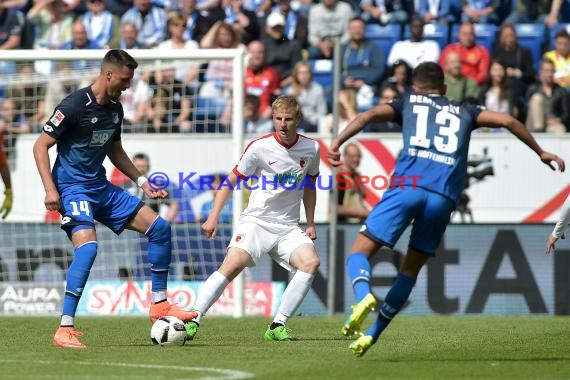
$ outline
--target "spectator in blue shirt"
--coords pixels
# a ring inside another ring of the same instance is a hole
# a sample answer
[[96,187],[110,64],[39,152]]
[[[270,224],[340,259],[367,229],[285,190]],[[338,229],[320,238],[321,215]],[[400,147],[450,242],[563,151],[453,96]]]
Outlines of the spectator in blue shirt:
[[114,15],[109,11],[105,9],[105,5],[103,0],[86,0],[85,7],[86,5],[87,11],[80,18],[85,26],[87,33],[87,38],[95,43],[100,48],[118,47],[120,21],[118,16]]
[[445,24],[454,22],[454,18],[451,11],[451,0],[419,0],[418,8],[416,11],[424,21],[426,24],[431,23],[441,23]]
[[128,21],[132,22],[136,25],[138,33],[137,42],[144,48],[152,48],[156,46],[165,39],[166,29],[166,14],[164,10],[156,6],[152,5],[151,0],[134,0],[134,7],[130,8],[122,17],[120,22],[124,22]]
[[379,46],[365,38],[365,23],[363,19],[359,18],[354,18],[349,21],[348,30],[350,40],[341,47],[341,71],[343,88],[355,91],[359,97],[364,96],[364,92],[370,94],[370,102],[372,99],[372,95],[376,92],[378,84],[384,73],[385,69],[385,57]]
[[[71,31],[72,39],[66,43],[59,48],[63,50],[82,49],[97,49],[101,48],[95,43],[87,38],[87,32],[85,27],[81,20],[73,22]],[[81,60],[71,62],[71,65],[74,70],[81,70],[92,69],[100,66],[100,62],[96,61],[89,61]]]

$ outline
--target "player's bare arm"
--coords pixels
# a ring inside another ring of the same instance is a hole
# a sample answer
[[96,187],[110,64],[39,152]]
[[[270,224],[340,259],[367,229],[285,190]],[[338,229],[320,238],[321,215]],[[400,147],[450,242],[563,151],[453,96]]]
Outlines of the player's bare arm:
[[305,232],[310,239],[315,240],[317,239],[316,231],[315,226],[314,217],[316,205],[316,177],[308,176],[313,186],[305,186],[303,190],[303,202],[305,210],[307,223],[306,231]]
[[496,127],[504,127],[535,152],[540,158],[542,162],[549,166],[552,170],[556,170],[556,167],[551,162],[555,162],[558,169],[563,173],[565,169],[565,162],[561,158],[554,154],[543,150],[533,136],[521,122],[509,115],[490,111],[482,111],[477,118],[477,124],[482,125]]
[[[140,177],[140,173],[124,150],[120,139],[116,141],[113,141],[110,151],[107,155],[115,167],[130,178],[133,181],[138,183],[138,178]],[[153,189],[147,181],[139,185],[141,188],[149,198],[166,198],[168,194],[166,190],[162,189],[158,190]]]
[[50,211],[57,211],[60,207],[60,196],[52,177],[50,161],[48,150],[56,144],[57,140],[47,134],[42,132],[37,139],[33,147],[33,152],[37,168],[41,178],[46,194],[44,201],[46,209]]
[[550,234],[547,239],[546,247],[545,252],[546,254],[550,254],[551,252],[555,250],[555,244],[558,240],[559,239],[551,234]]
[[12,188],[11,180],[11,176],[9,168],[10,167],[6,164],[7,165],[1,165],[0,168],[0,176],[4,185],[4,188],[7,190]]
[[341,132],[331,143],[327,157],[332,166],[338,166],[342,163],[341,158],[340,147],[349,139],[364,129],[365,126],[372,122],[377,122],[392,121],[395,116],[394,110],[391,106],[382,104],[360,114],[350,122],[346,129]]
[[[12,207],[13,199],[13,195],[11,181],[11,177],[9,167],[7,163],[3,163],[5,164],[0,164],[0,176],[4,185],[5,190],[4,193],[4,199],[0,206],[0,215],[4,220],[11,211]],[[0,154],[4,154],[4,153],[0,146]]]
[[560,215],[558,220],[553,230],[549,235],[547,239],[546,248],[545,253],[548,254],[555,249],[555,243],[560,239],[565,239],[565,230],[570,220],[570,195],[568,195],[560,211]]
[[[232,194],[233,189],[234,189],[237,182],[237,177],[232,171],[228,176],[227,180],[223,181],[222,184],[216,194],[213,207],[209,215],[207,220],[202,225],[202,230],[208,238],[212,239],[216,236],[216,232],[217,228],[219,215],[224,206]],[[225,186],[229,183],[232,186]]]

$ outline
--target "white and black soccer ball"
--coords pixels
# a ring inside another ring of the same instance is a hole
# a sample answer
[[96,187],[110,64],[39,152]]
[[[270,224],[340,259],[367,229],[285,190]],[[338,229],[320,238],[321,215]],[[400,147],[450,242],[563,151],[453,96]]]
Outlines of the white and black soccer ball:
[[176,317],[172,316],[165,316],[156,320],[151,329],[150,333],[153,344],[164,346],[181,346],[185,344],[187,337],[187,333],[183,321]]

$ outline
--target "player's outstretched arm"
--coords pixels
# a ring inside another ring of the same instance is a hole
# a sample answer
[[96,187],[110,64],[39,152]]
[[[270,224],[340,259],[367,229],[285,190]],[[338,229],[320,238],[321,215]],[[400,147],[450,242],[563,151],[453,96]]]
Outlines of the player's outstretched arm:
[[127,176],[139,186],[149,198],[166,198],[168,194],[167,191],[161,188],[153,188],[146,177],[142,176],[122,147],[121,140],[114,140],[110,149],[107,155],[115,167]]
[[304,186],[303,191],[303,202],[305,210],[307,223],[306,232],[307,236],[313,240],[316,240],[317,238],[315,226],[314,217],[316,206],[316,178],[312,177],[308,177],[312,183],[312,186]]
[[207,219],[202,226],[202,230],[207,237],[211,239],[215,238],[220,213],[226,203],[232,194],[232,192],[236,185],[237,181],[237,177],[235,173],[231,172],[225,180],[222,180],[218,186],[219,189],[216,194],[213,207]]
[[56,144],[57,140],[42,131],[33,146],[33,152],[37,168],[41,178],[46,194],[44,201],[46,209],[52,211],[57,211],[60,207],[60,198],[51,173],[51,168],[49,154],[48,152],[51,147]]
[[379,105],[356,116],[349,124],[331,143],[327,156],[330,164],[334,166],[338,166],[342,163],[340,149],[343,143],[361,131],[367,125],[371,122],[377,122],[392,121],[395,116],[395,111],[390,105]]
[[481,125],[495,127],[505,127],[514,135],[531,149],[538,154],[542,162],[549,166],[553,170],[557,170],[551,162],[555,162],[558,168],[562,173],[565,169],[565,163],[561,158],[554,154],[543,150],[531,134],[521,122],[509,115],[485,110],[480,113],[476,121],[478,125]]
[[4,185],[5,191],[5,195],[4,199],[0,208],[0,214],[3,220],[5,219],[11,211],[13,202],[13,195],[11,181],[11,177],[8,165],[6,161],[5,154],[0,146],[0,155],[4,155],[4,162],[0,166],[0,175],[2,179]]
[[565,239],[565,231],[566,227],[570,221],[570,193],[566,199],[560,211],[560,215],[558,221],[555,226],[552,232],[548,237],[547,240],[545,253],[548,254],[555,249],[555,244],[560,238]]

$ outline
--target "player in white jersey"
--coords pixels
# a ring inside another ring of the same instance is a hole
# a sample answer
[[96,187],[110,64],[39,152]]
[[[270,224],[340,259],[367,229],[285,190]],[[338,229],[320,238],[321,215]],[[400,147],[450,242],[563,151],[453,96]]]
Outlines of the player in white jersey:
[[560,238],[565,239],[565,231],[566,227],[570,221],[570,193],[566,199],[562,207],[558,221],[555,226],[552,232],[547,239],[546,249],[545,253],[548,254],[555,249],[555,244]]
[[[250,143],[230,175],[217,192],[211,214],[202,226],[203,231],[210,239],[215,236],[220,212],[239,179],[244,187],[244,180],[253,179],[252,191],[247,209],[243,211],[239,223],[228,247],[224,262],[206,281],[202,287],[193,308],[199,315],[186,325],[189,338],[193,340],[203,316],[219,297],[227,285],[244,269],[255,264],[266,253],[294,274],[283,295],[277,314],[264,335],[265,341],[282,341],[294,339],[289,328],[285,327],[287,321],[301,304],[311,286],[315,274],[319,266],[319,259],[312,241],[316,239],[314,216],[316,201],[316,178],[319,173],[320,156],[318,143],[295,132],[303,116],[295,96],[281,96],[272,103],[273,122],[276,131]],[[299,228],[301,199],[303,201],[307,222],[305,232]]]

